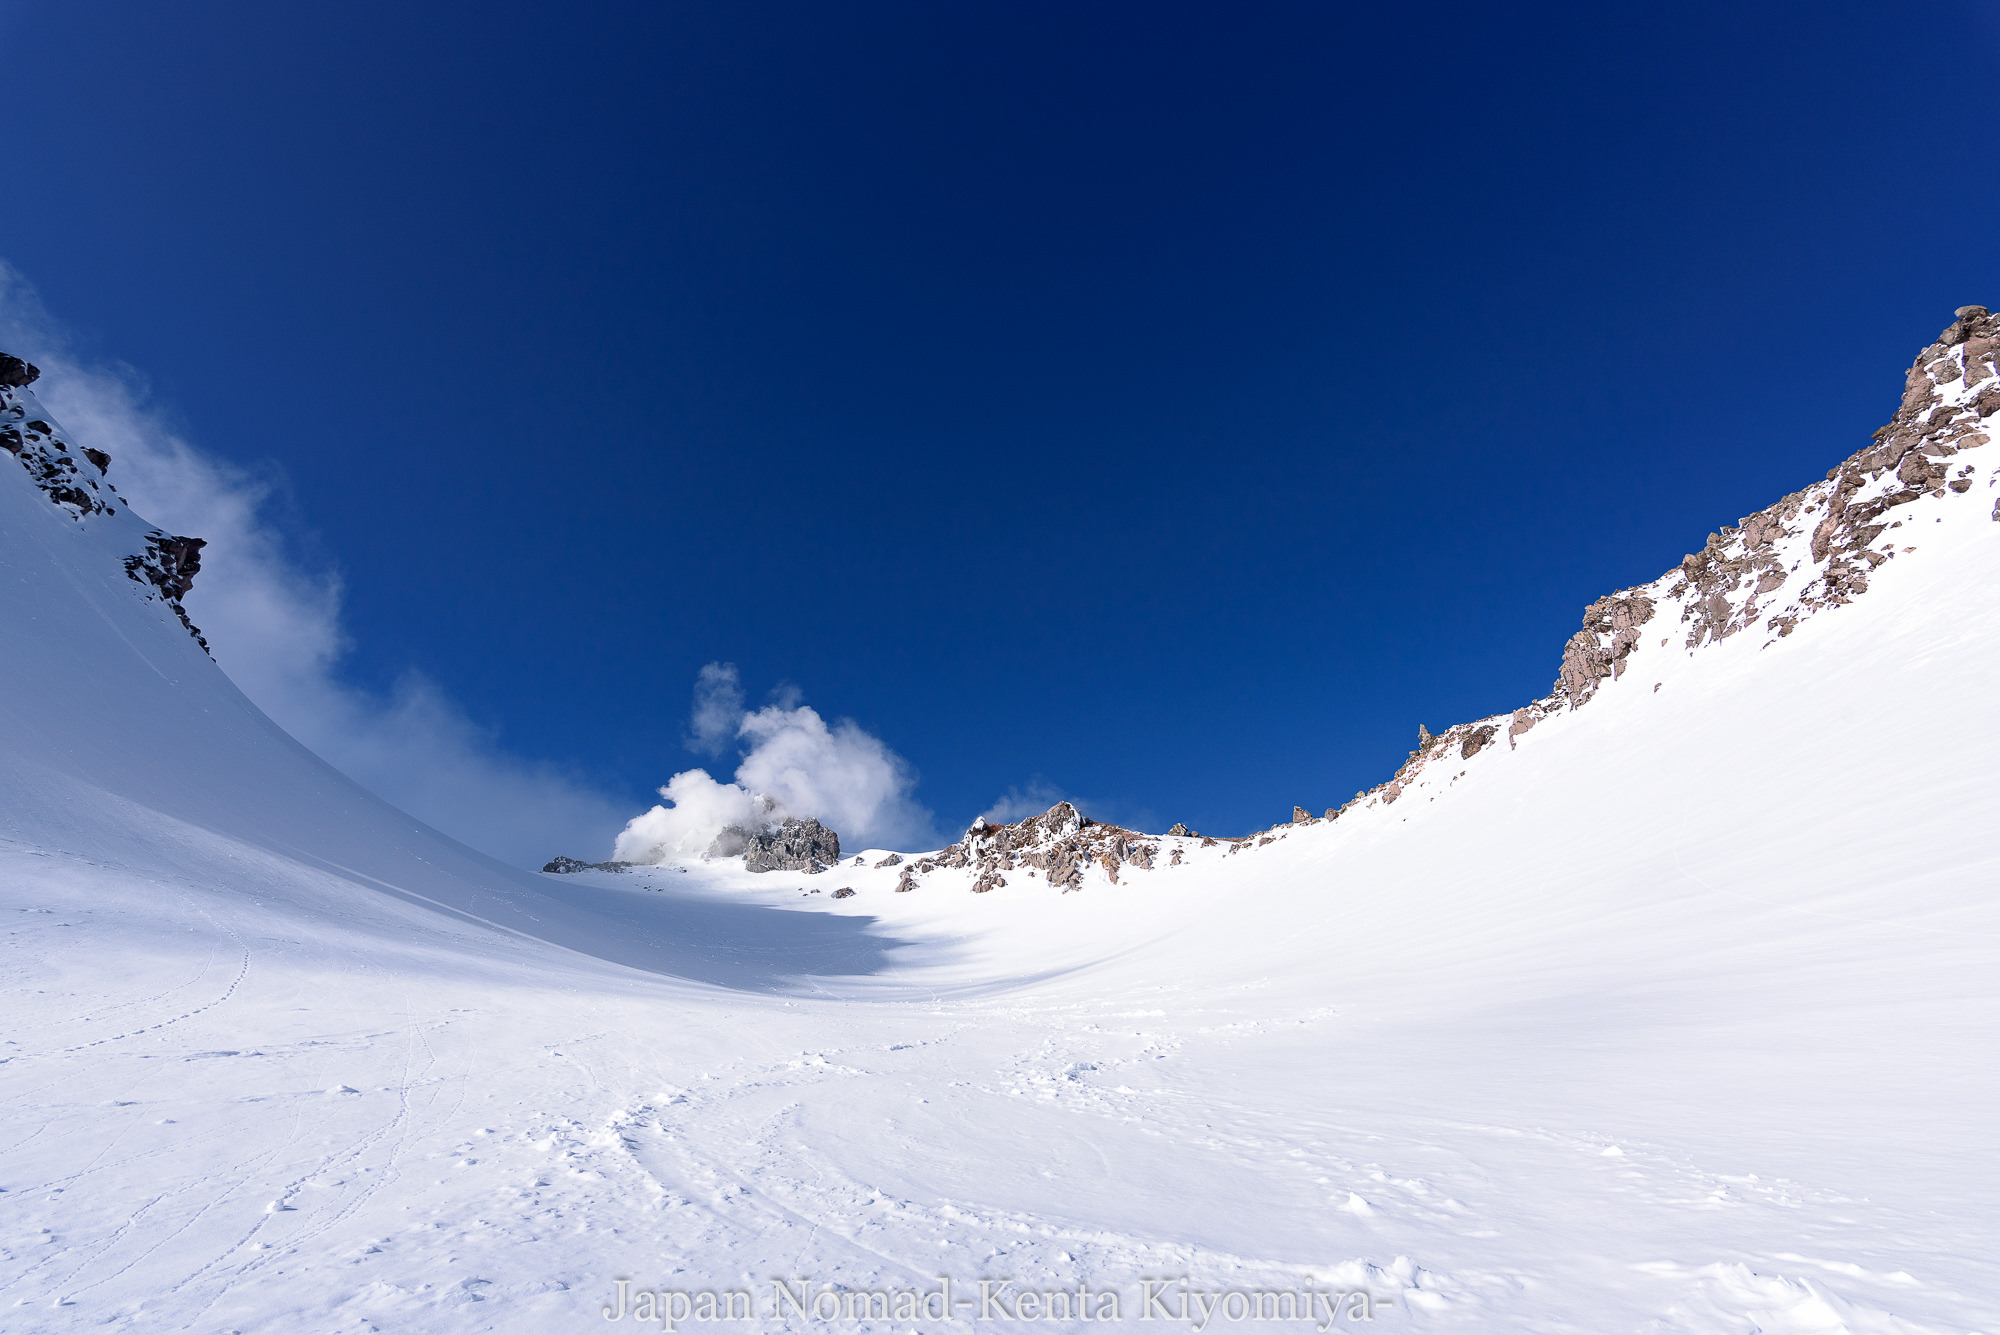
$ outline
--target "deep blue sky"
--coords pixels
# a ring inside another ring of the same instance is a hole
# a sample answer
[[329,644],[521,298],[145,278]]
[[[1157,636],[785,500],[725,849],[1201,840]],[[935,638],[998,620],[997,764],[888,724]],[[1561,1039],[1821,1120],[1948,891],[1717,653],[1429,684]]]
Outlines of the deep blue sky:
[[789,681],[826,714],[854,716],[917,765],[923,801],[955,820],[1036,775],[1116,809],[1230,831],[1338,802],[1399,764],[1420,720],[1436,729],[1543,693],[1588,600],[1660,573],[1714,529],[1819,476],[1890,415],[1909,359],[1966,302],[2000,303],[1992,88],[2000,31],[1995,3],[1625,6],[582,3],[195,3],[0,3],[7,194],[0,248],[96,353],[142,367],[206,449],[284,470],[300,551],[345,572],[356,679],[377,686],[415,664],[524,755],[568,761],[635,802],[679,767],[692,677],[708,659],[735,660],[752,691]]

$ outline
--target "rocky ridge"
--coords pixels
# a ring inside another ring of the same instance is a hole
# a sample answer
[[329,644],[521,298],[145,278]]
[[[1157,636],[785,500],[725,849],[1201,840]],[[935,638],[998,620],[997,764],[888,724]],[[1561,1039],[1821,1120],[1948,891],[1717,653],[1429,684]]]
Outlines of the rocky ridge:
[[[1117,884],[1121,867],[1153,869],[1164,836],[1152,835],[1090,820],[1065,800],[1042,814],[1006,826],[977,819],[958,843],[904,865],[895,888],[900,893],[915,888],[920,877],[941,869],[969,869],[973,875],[971,890],[981,894],[1006,885],[1008,872],[1038,873],[1065,892],[1081,887],[1085,871],[1101,867],[1111,884]],[[1171,860],[1178,863],[1181,854],[1175,850]]]
[[1654,623],[1676,610],[1682,650],[1693,651],[1754,629],[1774,640],[1790,635],[1803,620],[1850,602],[1868,592],[1870,573],[1913,548],[1879,540],[1921,513],[1910,506],[1959,503],[1975,487],[1977,467],[1959,456],[1989,444],[2000,424],[2000,319],[1983,306],[1966,306],[1907,370],[1901,405],[1867,445],[1827,472],[1825,478],[1709,535],[1703,549],[1685,556],[1679,567],[1646,585],[1614,592],[1585,608],[1583,627],[1566,644],[1552,692],[1512,712],[1458,725],[1436,736],[1420,726],[1418,746],[1391,779],[1348,800],[1339,813],[1365,802],[1393,803],[1428,764],[1469,759],[1504,736],[1509,747],[1546,717],[1587,704],[1606,682],[1620,679],[1640,654],[1667,650],[1676,634]]
[[[19,358],[0,353],[0,447],[19,461],[34,484],[77,523],[131,512],[108,479],[111,456],[91,447],[76,447],[42,408],[29,388],[40,376],[39,368]],[[127,575],[168,606],[206,653],[209,646],[181,603],[199,569],[204,539],[175,536],[151,527],[142,535],[142,549],[123,560]]]

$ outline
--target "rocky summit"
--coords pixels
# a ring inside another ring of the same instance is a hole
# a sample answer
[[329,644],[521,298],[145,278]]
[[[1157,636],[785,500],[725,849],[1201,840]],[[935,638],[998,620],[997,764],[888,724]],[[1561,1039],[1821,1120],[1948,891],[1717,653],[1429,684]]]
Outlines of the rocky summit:
[[1080,887],[1083,871],[1093,865],[1101,867],[1115,885],[1122,865],[1151,869],[1160,844],[1158,837],[1090,820],[1065,800],[1041,814],[1007,826],[977,819],[959,842],[904,867],[896,890],[912,890],[924,874],[943,868],[971,868],[975,873],[971,888],[974,893],[984,893],[1007,884],[1005,872],[1031,867],[1045,875],[1049,883],[1067,890]]
[[765,872],[782,870],[818,873],[836,864],[841,859],[838,835],[815,818],[788,819],[775,829],[749,834],[745,840],[743,855],[746,869],[752,872]]

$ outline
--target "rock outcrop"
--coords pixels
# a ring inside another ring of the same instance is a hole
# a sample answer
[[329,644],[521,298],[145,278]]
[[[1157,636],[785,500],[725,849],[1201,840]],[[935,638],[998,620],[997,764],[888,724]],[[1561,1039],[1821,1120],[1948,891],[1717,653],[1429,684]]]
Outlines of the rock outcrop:
[[[35,486],[77,523],[131,513],[107,479],[111,457],[92,447],[76,447],[40,406],[28,387],[39,378],[39,369],[19,358],[0,353],[0,448],[18,460]],[[208,644],[181,604],[199,568],[204,539],[175,536],[153,527],[142,534],[141,549],[124,559],[127,574],[165,604],[206,652]]]
[[181,602],[200,568],[200,553],[207,544],[204,539],[172,536],[154,528],[146,534],[142,551],[126,558],[123,566],[132,580],[153,586],[162,600],[206,652],[209,647],[204,636],[191,620]]
[[38,368],[22,359],[0,352],[0,388],[26,388],[38,380],[40,372]]
[[[80,450],[73,451],[65,433],[55,426],[24,387],[0,387],[0,448],[17,458],[34,482],[53,502],[66,508],[75,519],[114,513],[118,504],[114,486],[100,481],[109,465],[109,456],[93,450],[87,456]],[[25,366],[18,359],[8,358],[10,362]]]
[[750,833],[742,850],[746,869],[752,872],[764,872],[780,870],[816,873],[826,870],[840,861],[839,836],[814,818],[788,819],[775,829]]
[[1126,866],[1153,869],[1161,837],[1089,820],[1067,801],[1058,803],[1044,813],[1007,826],[977,819],[960,841],[904,868],[897,890],[914,888],[918,877],[945,868],[967,868],[973,872],[972,891],[980,894],[1006,885],[1006,873],[1032,870],[1066,892],[1081,887],[1084,872],[1092,866],[1102,869],[1114,885]]
[[621,871],[639,864],[625,861],[610,861],[593,863],[558,855],[543,867],[542,871],[547,874],[570,874],[587,871]]

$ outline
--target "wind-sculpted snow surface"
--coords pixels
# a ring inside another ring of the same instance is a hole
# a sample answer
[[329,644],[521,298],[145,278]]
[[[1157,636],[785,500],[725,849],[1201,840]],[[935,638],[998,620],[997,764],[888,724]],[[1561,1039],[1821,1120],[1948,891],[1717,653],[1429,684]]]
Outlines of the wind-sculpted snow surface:
[[[1294,1329],[1502,1332],[1993,1332],[2000,1305],[2000,1113],[1989,1062],[2000,1006],[2000,910],[1987,739],[2000,729],[2000,546],[1991,454],[1954,438],[1944,485],[1843,529],[1918,449],[1858,475],[1819,557],[1811,547],[1848,474],[1808,489],[1766,544],[1739,525],[1700,567],[1599,605],[1588,709],[1555,695],[1527,732],[1502,715],[1431,738],[1397,796],[1236,841],[1118,831],[1063,807],[922,856],[849,849],[836,869],[752,872],[733,859],[532,876],[487,861],[388,809],[318,763],[243,702],[164,606],[121,568],[146,526],[122,511],[80,522],[20,472],[0,468],[0,909],[8,928],[0,1069],[0,1325],[8,1330],[328,1331]],[[1868,581],[1834,616],[1812,612],[1837,557]]]

